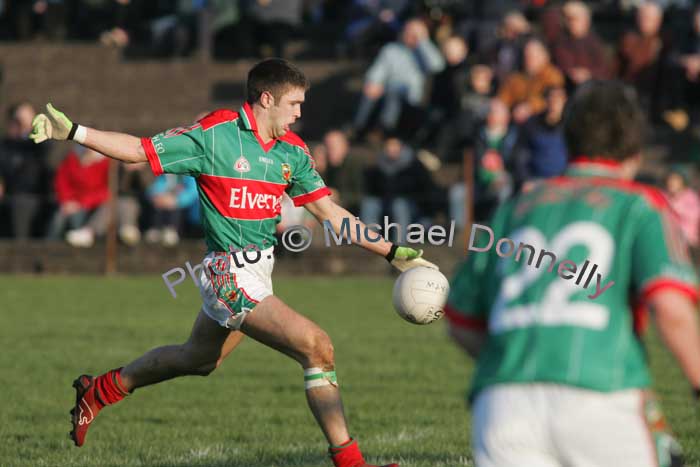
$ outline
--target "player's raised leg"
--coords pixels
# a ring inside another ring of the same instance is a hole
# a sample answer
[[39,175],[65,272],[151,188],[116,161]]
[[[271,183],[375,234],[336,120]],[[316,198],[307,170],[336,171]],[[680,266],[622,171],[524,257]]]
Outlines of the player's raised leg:
[[184,344],[165,346],[153,349],[123,368],[115,369],[97,377],[82,375],[75,380],[73,385],[76,390],[76,406],[71,410],[73,430],[69,433],[76,446],[82,446],[89,427],[101,409],[120,401],[127,395],[137,388],[185,375],[195,375],[206,376],[219,366],[222,361],[240,342],[243,337],[242,333],[223,328],[200,310],[189,338]]
[[[356,442],[349,435],[344,415],[342,402],[335,373],[333,346],[329,337],[317,324],[296,312],[272,294],[260,302],[242,324],[241,329],[246,335],[295,359],[304,368],[304,379],[308,404],[330,445],[329,451],[336,467],[373,467],[365,462]],[[399,467],[396,463],[384,467]]]
[[180,345],[172,345],[156,348],[124,367],[121,373],[121,379],[126,390],[131,391],[137,388],[167,380],[178,376],[193,375],[206,376],[216,369],[227,355],[236,347],[243,337],[242,333],[224,328],[207,316],[201,310],[194,324],[188,341]]

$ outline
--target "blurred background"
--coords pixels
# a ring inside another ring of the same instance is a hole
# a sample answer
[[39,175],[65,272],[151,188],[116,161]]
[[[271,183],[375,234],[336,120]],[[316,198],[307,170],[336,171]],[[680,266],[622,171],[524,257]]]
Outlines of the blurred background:
[[[251,467],[329,465],[314,423],[302,403],[297,366],[250,342],[237,351],[234,361],[204,383],[194,378],[145,390],[127,405],[105,415],[115,422],[91,433],[93,448],[75,451],[67,437],[71,377],[82,372],[96,372],[127,361],[155,344],[184,340],[201,299],[187,275],[205,253],[195,182],[190,176],[153,176],[147,164],[123,166],[71,143],[34,144],[27,139],[33,117],[49,101],[79,124],[144,136],[187,125],[216,108],[240,108],[248,69],[260,59],[277,55],[295,62],[313,83],[295,130],[309,145],[319,170],[338,201],[369,223],[387,216],[399,224],[455,225],[454,246],[426,247],[426,254],[449,278],[463,256],[470,224],[484,222],[500,203],[539,180],[560,175],[568,161],[562,134],[562,110],[575,88],[590,79],[619,79],[636,88],[649,118],[641,181],[663,188],[692,247],[698,246],[700,134],[700,10],[692,0],[570,2],[535,0],[0,0],[0,274],[1,384],[4,389],[1,465],[116,465]],[[463,394],[473,367],[446,339],[443,325],[416,327],[399,320],[392,312],[390,265],[358,248],[323,246],[323,235],[310,217],[286,199],[280,231],[298,223],[314,229],[314,246],[299,254],[277,248],[274,291],[333,335],[352,423],[368,452],[417,467],[471,466]],[[657,388],[691,465],[700,465],[700,419],[689,405],[688,388],[675,364],[653,336],[649,347]],[[173,300],[160,275],[179,268],[169,281],[183,280]]]
[[[279,55],[299,65],[313,83],[295,131],[308,143],[320,171],[338,201],[369,223],[388,215],[394,223],[456,226],[455,246],[430,249],[431,256],[449,273],[464,253],[465,225],[487,219],[497,205],[535,181],[563,173],[567,157],[561,130],[562,111],[570,94],[588,79],[620,79],[636,89],[650,118],[642,181],[663,187],[679,217],[690,244],[697,245],[700,214],[696,166],[700,158],[700,10],[691,0],[565,2],[540,0],[79,0],[0,0],[0,103],[2,138],[0,145],[0,272],[150,273],[198,262],[204,250],[195,182],[189,177],[167,175],[154,179],[147,166],[117,166],[99,154],[68,143],[35,145],[27,139],[32,118],[49,101],[80,124],[145,136],[188,123],[221,106],[236,109],[242,104],[247,70],[259,59]],[[319,246],[298,255],[279,249],[278,271],[387,272],[382,262],[356,261],[364,253],[348,248],[323,249]],[[313,224],[307,214],[286,204],[280,231],[293,224]]]

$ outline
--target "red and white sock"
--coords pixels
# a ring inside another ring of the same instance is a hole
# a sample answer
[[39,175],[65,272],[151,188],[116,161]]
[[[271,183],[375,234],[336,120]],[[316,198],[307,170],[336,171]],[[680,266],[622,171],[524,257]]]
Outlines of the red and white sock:
[[338,446],[333,446],[329,447],[329,452],[332,458],[335,467],[359,467],[364,465],[365,461],[359,448],[358,444],[354,439],[350,438],[348,441]]
[[114,404],[120,401],[130,393],[125,389],[121,379],[121,372],[122,368],[118,368],[110,371],[96,378],[94,382],[96,390],[96,400],[101,407]]

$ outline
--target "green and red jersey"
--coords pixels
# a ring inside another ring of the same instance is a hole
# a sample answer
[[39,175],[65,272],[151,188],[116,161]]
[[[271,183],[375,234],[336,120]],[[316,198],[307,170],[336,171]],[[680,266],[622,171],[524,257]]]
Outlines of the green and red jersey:
[[[630,388],[642,388],[651,385],[646,356],[640,336],[647,319],[644,303],[652,295],[662,290],[675,289],[697,301],[698,283],[684,240],[663,194],[657,189],[618,178],[619,165],[611,161],[578,158],[572,162],[563,176],[552,179],[502,205],[496,212],[490,226],[494,232],[494,242],[503,237],[511,239],[517,249],[520,242],[554,253],[557,259],[553,272],[548,272],[549,259],[538,268],[527,262],[530,251],[524,249],[519,260],[512,256],[501,259],[493,249],[485,252],[472,251],[453,279],[445,313],[452,325],[485,332],[488,336],[480,352],[471,395],[488,386],[503,383],[551,382],[606,392]],[[615,284],[593,300],[587,296],[595,294],[595,279],[587,288],[558,276],[557,267],[565,259],[571,260],[581,269],[586,260],[597,265],[604,282],[613,280]],[[488,239],[480,239],[474,245],[484,247]]]
[[202,210],[203,227],[209,252],[257,247],[261,250],[276,245],[275,233],[276,225],[281,219],[281,199],[286,191],[297,207],[331,194],[316,170],[307,146],[295,133],[287,132],[284,136],[264,143],[260,137],[252,109],[247,102],[239,111],[223,110],[214,111],[191,126],[172,129],[141,141],[154,175],[166,173],[190,175],[196,178]]

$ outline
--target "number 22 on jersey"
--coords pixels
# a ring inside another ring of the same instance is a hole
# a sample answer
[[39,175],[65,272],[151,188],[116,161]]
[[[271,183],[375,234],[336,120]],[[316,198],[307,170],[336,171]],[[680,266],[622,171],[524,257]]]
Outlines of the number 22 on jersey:
[[[523,249],[516,271],[506,274],[506,268],[512,260],[500,259],[497,268],[498,274],[502,279],[500,289],[490,314],[489,331],[494,335],[516,329],[534,326],[573,326],[596,330],[602,330],[607,326],[609,318],[609,308],[605,305],[594,302],[586,297],[573,297],[577,294],[589,294],[572,280],[565,280],[557,275],[557,263],[552,268],[546,260],[536,268],[537,261],[528,257],[532,252]],[[603,276],[607,275],[615,248],[614,242],[609,232],[598,223],[587,221],[580,221],[569,224],[559,231],[549,242],[541,231],[531,226],[519,228],[509,235],[516,245],[520,243],[533,246],[536,252],[543,250],[556,254],[557,261],[566,259],[566,255],[576,247],[583,247],[587,252],[589,262],[598,265],[598,269]],[[532,288],[542,280],[547,281],[543,288]]]

